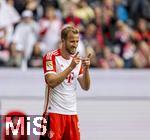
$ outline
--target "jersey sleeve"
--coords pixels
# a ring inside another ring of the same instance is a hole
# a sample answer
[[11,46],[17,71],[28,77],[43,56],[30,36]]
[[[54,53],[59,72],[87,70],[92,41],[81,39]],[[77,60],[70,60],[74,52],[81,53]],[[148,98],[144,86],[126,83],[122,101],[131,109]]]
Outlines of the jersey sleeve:
[[49,73],[56,73],[56,61],[55,63],[56,59],[55,61],[55,55],[54,55],[50,53],[46,54],[43,58],[43,65],[44,75],[48,74]]

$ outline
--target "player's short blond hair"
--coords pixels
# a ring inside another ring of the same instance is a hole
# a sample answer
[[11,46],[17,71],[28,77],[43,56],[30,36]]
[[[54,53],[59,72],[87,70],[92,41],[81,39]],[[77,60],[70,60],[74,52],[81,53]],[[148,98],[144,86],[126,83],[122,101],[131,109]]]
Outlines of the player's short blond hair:
[[61,39],[67,39],[67,36],[69,32],[71,32],[75,34],[78,34],[79,32],[79,30],[73,26],[69,25],[65,26],[61,31]]

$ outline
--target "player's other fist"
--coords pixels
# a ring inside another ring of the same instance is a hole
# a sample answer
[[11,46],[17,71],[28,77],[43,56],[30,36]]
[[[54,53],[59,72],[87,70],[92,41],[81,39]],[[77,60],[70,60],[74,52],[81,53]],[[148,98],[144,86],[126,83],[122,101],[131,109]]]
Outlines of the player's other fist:
[[90,60],[91,54],[88,54],[88,56],[82,59],[82,65],[83,69],[88,69],[90,66]]

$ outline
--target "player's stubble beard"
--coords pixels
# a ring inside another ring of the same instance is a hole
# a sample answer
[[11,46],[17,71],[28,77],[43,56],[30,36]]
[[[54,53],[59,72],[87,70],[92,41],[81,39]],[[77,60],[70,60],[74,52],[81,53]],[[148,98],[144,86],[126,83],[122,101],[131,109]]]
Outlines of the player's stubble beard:
[[74,55],[76,53],[77,47],[69,46],[66,44],[66,50],[70,55]]

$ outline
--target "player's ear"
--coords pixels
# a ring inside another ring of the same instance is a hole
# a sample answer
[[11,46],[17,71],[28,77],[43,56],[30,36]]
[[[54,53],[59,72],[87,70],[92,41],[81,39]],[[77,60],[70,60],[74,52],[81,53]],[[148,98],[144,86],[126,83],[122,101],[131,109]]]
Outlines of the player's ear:
[[62,39],[62,43],[66,42],[65,41],[65,39]]

